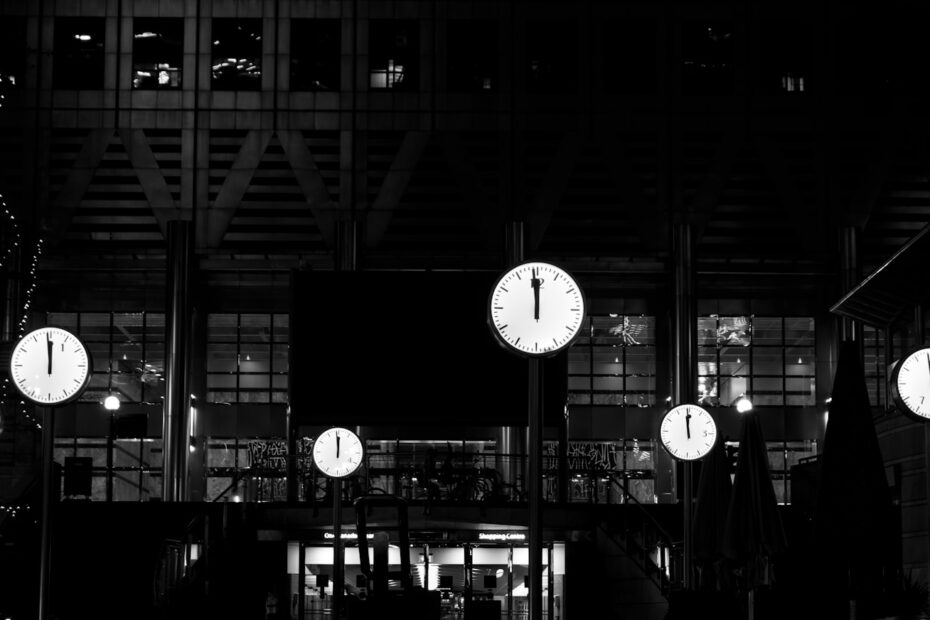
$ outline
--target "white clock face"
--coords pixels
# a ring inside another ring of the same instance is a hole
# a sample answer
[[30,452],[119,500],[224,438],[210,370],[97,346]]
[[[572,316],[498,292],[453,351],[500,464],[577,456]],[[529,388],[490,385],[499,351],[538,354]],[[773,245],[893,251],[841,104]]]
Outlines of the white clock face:
[[506,346],[521,354],[529,356],[545,356],[554,354],[570,345],[580,332],[585,314],[585,303],[583,293],[574,278],[561,268],[542,262],[528,262],[519,265],[503,274],[493,288],[489,301],[489,322],[496,337]]
[[58,327],[43,327],[27,334],[14,347],[10,362],[10,374],[17,389],[29,400],[42,405],[58,405],[77,398],[87,385],[90,375],[90,357],[84,345],[74,334]]
[[895,402],[905,413],[910,413],[925,419],[930,419],[930,348],[921,348],[911,353],[900,361],[893,372],[892,380],[892,395]]
[[347,429],[338,427],[326,430],[319,435],[314,443],[312,453],[314,463],[323,474],[330,477],[344,477],[352,474],[361,466],[364,450],[360,438],[353,432]]
[[715,444],[717,437],[717,428],[714,420],[708,411],[696,405],[684,404],[672,408],[663,418],[660,429],[660,436],[663,444],[670,454],[676,458],[689,461],[700,459],[709,453]]

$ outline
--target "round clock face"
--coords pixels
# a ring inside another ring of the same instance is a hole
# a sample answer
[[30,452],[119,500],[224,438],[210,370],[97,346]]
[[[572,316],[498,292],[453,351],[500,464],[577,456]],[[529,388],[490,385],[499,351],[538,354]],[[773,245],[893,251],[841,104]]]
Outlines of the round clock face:
[[58,327],[44,327],[26,334],[14,347],[10,362],[10,373],[15,385],[24,397],[40,405],[59,405],[75,399],[82,393],[90,378],[90,356],[84,345],[74,334]]
[[550,356],[569,346],[580,332],[585,312],[585,301],[581,290],[574,278],[561,268],[542,262],[527,262],[516,266],[502,275],[494,286],[489,299],[488,320],[494,334],[504,346],[526,356]]
[[364,450],[360,438],[353,432],[347,429],[338,427],[328,429],[320,434],[314,443],[312,453],[314,463],[323,474],[330,477],[344,477],[352,474],[361,466]]
[[896,364],[891,377],[891,391],[893,400],[898,408],[905,413],[913,415],[923,419],[930,419],[930,348],[921,348],[910,353]]
[[668,411],[661,422],[660,435],[663,444],[670,454],[676,458],[690,461],[700,459],[709,453],[715,444],[717,437],[717,429],[714,419],[708,411],[699,406],[688,404],[684,404],[675,407]]

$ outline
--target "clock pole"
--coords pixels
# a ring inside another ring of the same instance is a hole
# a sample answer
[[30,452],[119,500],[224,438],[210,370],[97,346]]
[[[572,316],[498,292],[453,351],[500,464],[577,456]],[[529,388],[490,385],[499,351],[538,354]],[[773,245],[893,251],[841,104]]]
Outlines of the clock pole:
[[43,433],[43,442],[42,501],[40,547],[39,615],[39,620],[46,620],[49,615],[48,605],[49,601],[51,546],[51,505],[53,501],[54,439],[54,407],[42,407]]
[[342,479],[338,477],[332,477],[333,507],[333,533],[334,537],[333,550],[333,617],[337,619],[341,617],[343,598],[343,571],[344,563],[342,538],[341,534],[342,516],[342,506],[341,502],[342,490]]
[[528,423],[529,430],[528,494],[529,523],[528,532],[529,554],[528,562],[529,578],[529,620],[543,620],[542,602],[542,566],[541,557],[543,545],[542,500],[542,400],[541,396],[542,386],[542,360],[532,356],[528,361],[529,366]]

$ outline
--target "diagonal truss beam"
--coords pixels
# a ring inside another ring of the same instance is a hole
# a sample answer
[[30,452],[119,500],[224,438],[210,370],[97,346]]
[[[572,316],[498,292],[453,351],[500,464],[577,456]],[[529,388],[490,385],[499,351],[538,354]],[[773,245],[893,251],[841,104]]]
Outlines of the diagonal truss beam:
[[143,131],[139,129],[120,129],[119,134],[127,152],[130,161],[137,175],[148,202],[152,209],[155,218],[163,235],[167,235],[167,222],[171,219],[178,219],[180,213],[171,194],[164,176]]
[[214,203],[198,216],[198,239],[202,239],[207,248],[215,248],[219,247],[261,160],[271,140],[273,131],[267,130],[253,130],[248,132],[233,162]]
[[430,138],[430,133],[423,131],[411,131],[406,134],[371,207],[367,214],[366,243],[368,247],[377,247],[383,238],[388,226]]
[[90,131],[83,144],[66,179],[52,203],[50,212],[46,216],[45,226],[51,239],[57,239],[64,235],[92,180],[106,152],[110,140],[115,133],[111,128]]
[[332,200],[325,182],[304,139],[302,132],[295,130],[279,131],[277,135],[303,194],[318,226],[325,244],[330,248],[334,247],[335,237],[335,211],[339,209],[339,205]]

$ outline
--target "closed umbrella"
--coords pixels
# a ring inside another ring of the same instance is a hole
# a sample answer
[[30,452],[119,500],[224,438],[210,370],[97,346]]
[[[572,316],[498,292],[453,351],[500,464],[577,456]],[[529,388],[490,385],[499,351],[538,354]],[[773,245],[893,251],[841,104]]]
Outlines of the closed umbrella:
[[703,460],[693,521],[693,549],[694,557],[701,570],[700,577],[701,586],[708,589],[719,589],[724,585],[721,570],[724,557],[723,548],[726,531],[726,521],[732,490],[729,464],[724,440],[718,440],[711,452]]
[[758,413],[751,412],[743,413],[736,471],[726,522],[726,533],[724,541],[724,555],[738,566],[744,568],[749,597],[749,619],[754,617],[754,595],[756,587],[770,582],[770,561],[775,556],[787,550],[787,543],[770,475],[767,452]]
[[874,604],[881,596],[881,591],[897,573],[895,547],[900,544],[897,538],[896,515],[875,428],[859,351],[855,342],[843,342],[840,348],[820,463],[820,477],[817,490],[817,502],[814,514],[814,532],[819,556],[831,559],[820,567],[821,586],[829,588],[836,594],[849,592],[849,599],[859,598]]

